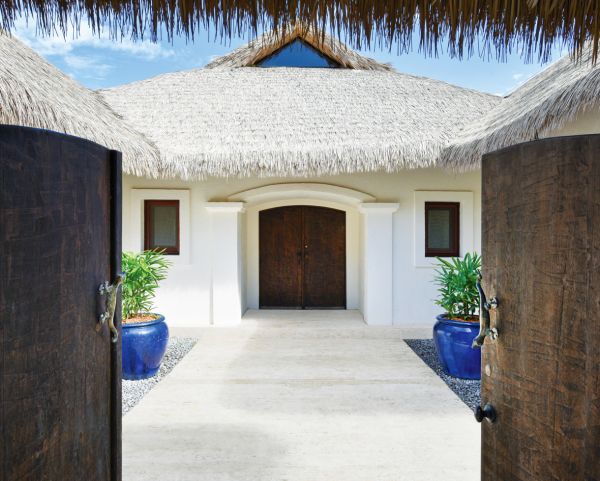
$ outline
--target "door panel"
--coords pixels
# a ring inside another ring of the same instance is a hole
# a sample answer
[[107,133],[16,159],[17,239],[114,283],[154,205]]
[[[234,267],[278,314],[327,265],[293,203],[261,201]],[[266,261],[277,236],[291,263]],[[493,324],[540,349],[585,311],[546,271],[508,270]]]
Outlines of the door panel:
[[304,308],[346,308],[346,249],[345,212],[327,208],[305,206],[303,211],[304,219]]
[[346,294],[345,212],[327,208],[307,206],[289,206],[261,211],[259,215],[259,273],[260,285],[259,304],[261,308],[346,308]]
[[[84,140],[41,130],[2,126],[0,130],[0,272],[0,426],[0,478],[6,480],[119,481],[120,477],[120,344],[112,343],[108,327],[97,325],[103,306],[98,294],[98,286],[106,280],[112,280],[120,269],[120,154]],[[116,324],[120,320],[117,307]]]
[[261,308],[301,308],[302,301],[302,206],[291,206],[290,207],[270,209],[261,211],[259,215],[259,275],[260,283],[259,304]]
[[486,339],[482,355],[482,402],[492,404],[497,414],[496,423],[484,422],[482,428],[482,481],[600,481],[600,160],[600,136],[579,136],[542,140],[508,148],[485,156],[483,160],[482,213],[484,283],[488,296],[497,296],[500,305],[492,314],[492,327],[498,327],[499,337],[495,342]]

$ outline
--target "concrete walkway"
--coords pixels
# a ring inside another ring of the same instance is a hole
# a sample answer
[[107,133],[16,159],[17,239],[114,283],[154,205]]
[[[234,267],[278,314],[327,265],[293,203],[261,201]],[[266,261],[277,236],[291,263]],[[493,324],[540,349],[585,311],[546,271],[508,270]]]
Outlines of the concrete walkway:
[[239,328],[202,329],[200,341],[182,362],[123,419],[123,481],[479,481],[480,429],[470,411],[422,361],[403,342],[402,338],[429,336],[429,331],[366,326],[358,313],[350,311],[250,311]]

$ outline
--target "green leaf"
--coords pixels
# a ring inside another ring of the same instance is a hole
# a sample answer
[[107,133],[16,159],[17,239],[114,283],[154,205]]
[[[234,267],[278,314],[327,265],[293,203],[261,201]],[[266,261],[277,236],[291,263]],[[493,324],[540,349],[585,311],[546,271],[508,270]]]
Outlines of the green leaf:
[[466,253],[463,258],[453,258],[449,260],[437,257],[438,264],[435,273],[434,282],[438,283],[438,288],[439,298],[434,302],[445,310],[445,313],[451,317],[468,317],[476,314],[479,307],[479,295],[476,286],[479,271],[481,267],[481,257],[476,253]]
[[125,275],[122,290],[122,301],[123,319],[134,317],[139,314],[143,314],[151,312],[153,308],[153,301],[160,282],[166,278],[170,263],[163,254],[163,251],[150,250],[139,253],[123,252],[122,257],[122,269]]

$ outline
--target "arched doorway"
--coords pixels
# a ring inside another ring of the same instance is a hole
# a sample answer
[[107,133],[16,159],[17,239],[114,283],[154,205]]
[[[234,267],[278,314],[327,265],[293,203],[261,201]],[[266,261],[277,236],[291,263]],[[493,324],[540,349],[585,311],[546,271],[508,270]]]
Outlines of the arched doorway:
[[324,207],[304,205],[293,205],[262,210],[259,215],[259,308],[326,309],[346,309],[346,213],[341,210]]

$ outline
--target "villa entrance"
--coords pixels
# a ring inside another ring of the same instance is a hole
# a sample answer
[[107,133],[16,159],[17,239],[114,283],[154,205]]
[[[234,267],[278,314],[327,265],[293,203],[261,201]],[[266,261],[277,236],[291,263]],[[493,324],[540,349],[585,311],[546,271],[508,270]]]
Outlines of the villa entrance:
[[259,308],[328,309],[346,309],[346,213],[340,210],[323,207],[294,205],[263,210],[259,214]]

